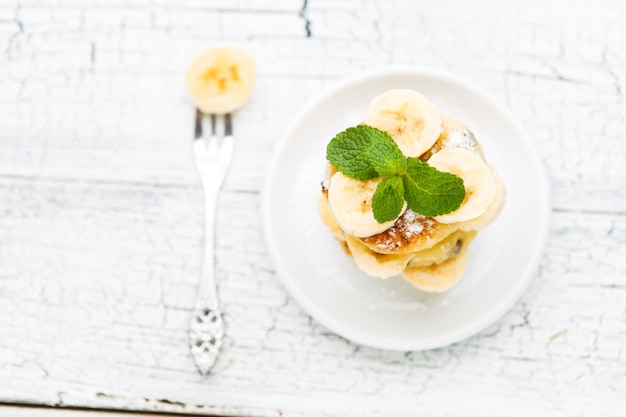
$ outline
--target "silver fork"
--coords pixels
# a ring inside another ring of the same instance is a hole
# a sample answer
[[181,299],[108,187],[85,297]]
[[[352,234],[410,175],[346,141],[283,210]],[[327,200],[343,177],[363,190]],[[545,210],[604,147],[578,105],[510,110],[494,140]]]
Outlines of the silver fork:
[[[200,110],[196,110],[195,123],[195,132],[193,144],[193,153],[196,167],[199,174],[204,191],[205,220],[204,229],[204,245],[201,277],[198,294],[190,321],[189,334],[189,340],[192,356],[199,372],[204,375],[209,373],[216,361],[221,346],[224,333],[224,325],[217,295],[215,275],[215,223],[218,195],[232,158],[234,146],[234,139],[232,133],[232,122],[230,113],[224,116],[224,128],[223,135],[218,133],[216,115],[205,116]],[[210,136],[204,133],[203,123],[205,119],[210,119],[211,127]]]

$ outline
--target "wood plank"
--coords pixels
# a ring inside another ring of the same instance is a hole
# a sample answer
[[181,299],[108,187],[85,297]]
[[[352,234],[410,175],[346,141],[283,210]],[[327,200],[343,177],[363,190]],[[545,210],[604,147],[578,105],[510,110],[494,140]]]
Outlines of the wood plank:
[[[25,405],[0,404],[0,415],[5,415],[15,417],[37,417],[41,416],[70,417],[138,417],[175,416],[193,416],[198,414],[161,412],[157,413],[141,412],[132,412],[115,410],[111,410],[79,408],[65,408]],[[202,414],[206,416],[215,416],[215,414]]]

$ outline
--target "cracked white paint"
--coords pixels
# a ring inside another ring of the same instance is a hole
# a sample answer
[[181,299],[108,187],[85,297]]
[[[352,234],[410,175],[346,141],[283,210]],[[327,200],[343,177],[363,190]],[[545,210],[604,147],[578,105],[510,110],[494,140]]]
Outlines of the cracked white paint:
[[[621,416],[626,407],[626,129],[624,87],[626,36],[626,7],[621,1],[399,1],[366,0],[133,2],[115,1],[89,5],[73,0],[46,3],[19,0],[0,3],[0,402],[254,416],[375,416],[379,415],[514,416]],[[285,292],[266,253],[259,225],[259,195],[268,157],[282,131],[308,99],[343,76],[374,66],[407,63],[442,67],[469,78],[511,109],[538,146],[550,178],[554,210],[544,259],[527,293],[502,319],[477,336],[450,347],[426,352],[396,353],[361,347],[341,339],[313,321]],[[257,59],[259,78],[252,100],[236,116],[237,153],[220,202],[217,249],[220,294],[227,326],[221,357],[209,378],[199,377],[187,350],[186,327],[196,288],[202,241],[202,195],[189,155],[193,115],[182,86],[182,72],[194,54],[217,41],[242,42]]]

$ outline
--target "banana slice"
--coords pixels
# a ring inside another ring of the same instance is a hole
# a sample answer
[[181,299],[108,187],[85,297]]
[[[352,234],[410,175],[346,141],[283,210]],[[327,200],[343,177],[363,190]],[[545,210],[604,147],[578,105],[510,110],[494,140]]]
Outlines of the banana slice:
[[193,102],[202,112],[212,114],[223,114],[231,112],[237,109],[246,101],[250,94],[255,80],[255,65],[251,56],[242,49],[234,47],[216,47],[205,52],[196,58],[187,70],[185,81],[188,92]]
[[324,180],[326,180],[330,181],[330,179],[338,170],[335,166],[327,162],[324,175]]
[[[379,233],[394,225],[395,219],[384,223],[378,223],[374,217],[372,206],[372,198],[378,184],[382,179],[380,178],[367,181],[361,181],[350,178],[340,172],[336,172],[331,178],[328,190],[328,201],[330,209],[336,221],[345,234],[352,235],[356,237],[368,237]],[[401,213],[407,207],[405,203]]]
[[322,219],[323,223],[327,226],[336,238],[341,242],[345,242],[346,238],[343,232],[336,222],[330,210],[327,197],[323,194],[320,194],[318,201],[318,210]]
[[380,254],[373,251],[363,244],[358,238],[348,235],[346,238],[346,242],[353,258],[359,269],[371,276],[384,279],[400,274],[406,267],[414,254],[399,254],[391,255]]
[[468,260],[468,251],[469,245],[464,244],[457,255],[447,260],[442,263],[424,267],[409,267],[405,269],[402,275],[406,280],[422,291],[431,292],[443,292],[449,289],[457,283],[463,274],[466,268]]
[[442,117],[436,106],[420,94],[412,90],[394,89],[385,92],[374,98],[367,109],[365,124],[372,126],[389,133],[406,156],[418,157],[430,148],[438,138],[442,130]]
[[445,148],[433,155],[427,162],[438,170],[452,173],[463,179],[465,190],[465,198],[459,209],[451,213],[435,217],[438,222],[448,224],[468,221],[482,215],[493,200],[496,192],[495,182],[491,174],[491,170],[481,158],[472,152],[461,148]]
[[492,177],[494,180],[496,192],[493,200],[484,213],[474,219],[460,224],[460,229],[465,231],[474,230],[481,230],[493,222],[500,214],[504,206],[506,198],[506,190],[503,181],[495,169],[490,166]]
[[467,232],[460,230],[458,230],[447,237],[433,247],[415,253],[408,266],[411,267],[422,267],[436,264],[440,264],[457,255],[464,246],[469,245],[476,235],[476,231],[471,231]]

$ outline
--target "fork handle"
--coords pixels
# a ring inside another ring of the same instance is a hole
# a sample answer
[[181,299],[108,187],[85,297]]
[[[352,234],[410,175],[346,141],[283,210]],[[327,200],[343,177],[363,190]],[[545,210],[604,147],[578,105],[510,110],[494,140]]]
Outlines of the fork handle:
[[215,273],[216,269],[215,260],[216,213],[217,209],[219,192],[221,187],[219,185],[211,187],[205,183],[204,194],[204,239],[201,275],[198,297],[196,301],[196,306],[199,304],[206,305],[207,303],[216,308],[219,308],[217,294]]
[[200,373],[206,375],[212,368],[218,356],[224,333],[224,325],[218,301],[215,274],[215,234],[217,201],[220,185],[212,188],[205,188],[204,192],[205,202],[204,248],[201,273],[201,277],[198,294],[191,318],[189,333],[189,341],[193,359]]

